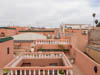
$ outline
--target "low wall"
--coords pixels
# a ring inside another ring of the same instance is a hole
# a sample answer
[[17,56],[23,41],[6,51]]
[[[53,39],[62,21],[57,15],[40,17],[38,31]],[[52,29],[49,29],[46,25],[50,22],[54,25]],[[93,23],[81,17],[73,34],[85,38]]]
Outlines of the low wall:
[[100,40],[100,30],[98,29],[96,30],[91,30],[89,36],[90,34],[89,39],[90,40],[96,41]]
[[[100,75],[100,65],[98,64],[86,55],[82,52],[76,48],[74,48],[70,51],[74,51],[72,53],[74,54],[75,58],[75,62],[80,69],[83,73],[83,75]],[[96,74],[94,71],[94,66],[97,66],[98,70],[98,72]]]
[[100,64],[100,51],[92,49],[93,48],[87,48],[87,54],[91,57],[97,62]]
[[[45,66],[51,66],[52,64],[56,64],[57,66],[63,66],[63,62],[62,59],[23,59],[22,61],[17,64],[17,66],[19,67],[19,66],[22,66],[23,65],[24,67],[28,65],[25,65],[25,63],[30,63],[31,64],[30,66],[42,66],[45,67]],[[40,63],[41,62],[41,63]],[[24,64],[24,65],[23,64]]]
[[40,49],[70,49],[70,45],[61,45],[49,44],[45,44],[39,45],[39,44],[34,47],[35,48],[35,52],[39,51],[37,50]]

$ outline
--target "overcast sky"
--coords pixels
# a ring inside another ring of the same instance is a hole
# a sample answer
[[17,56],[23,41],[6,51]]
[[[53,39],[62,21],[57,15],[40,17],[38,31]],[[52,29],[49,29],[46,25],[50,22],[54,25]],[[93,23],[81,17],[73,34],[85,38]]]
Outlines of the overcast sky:
[[92,21],[92,14],[94,11],[97,15],[97,17],[100,21],[100,0],[0,0],[0,25],[1,25],[5,26],[11,24],[9,25],[15,24],[13,25],[28,26],[33,26],[50,27],[58,27],[61,23],[72,24],[90,24]]

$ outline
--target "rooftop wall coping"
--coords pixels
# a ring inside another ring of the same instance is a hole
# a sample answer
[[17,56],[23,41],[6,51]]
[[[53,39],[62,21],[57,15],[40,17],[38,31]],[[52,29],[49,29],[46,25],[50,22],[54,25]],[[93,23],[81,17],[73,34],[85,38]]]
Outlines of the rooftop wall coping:
[[15,68],[11,67],[5,67],[4,69],[17,70],[15,69],[22,70],[42,70],[40,69],[45,70],[59,70],[57,69],[62,70],[68,69],[66,70],[71,69],[72,69],[72,66],[55,66],[57,67],[53,66],[47,66],[45,67],[13,67]]
[[13,40],[13,37],[4,37],[6,38],[1,38],[0,41],[0,43],[5,42],[11,40]]
[[43,52],[48,51],[59,51],[57,52],[62,51],[69,51],[69,49],[38,49],[38,51],[45,51]]
[[0,27],[0,29],[7,29],[16,30],[16,28],[4,27]]
[[24,31],[18,31],[21,32],[54,32],[54,30],[26,30]]

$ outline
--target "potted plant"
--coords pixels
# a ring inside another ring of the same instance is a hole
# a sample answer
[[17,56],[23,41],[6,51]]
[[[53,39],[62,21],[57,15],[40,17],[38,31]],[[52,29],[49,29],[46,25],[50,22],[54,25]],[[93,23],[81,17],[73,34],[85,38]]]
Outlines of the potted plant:
[[9,75],[7,74],[11,71],[7,69],[6,69],[4,70],[3,71],[3,75]]
[[63,70],[59,70],[59,75],[64,75],[64,71]]

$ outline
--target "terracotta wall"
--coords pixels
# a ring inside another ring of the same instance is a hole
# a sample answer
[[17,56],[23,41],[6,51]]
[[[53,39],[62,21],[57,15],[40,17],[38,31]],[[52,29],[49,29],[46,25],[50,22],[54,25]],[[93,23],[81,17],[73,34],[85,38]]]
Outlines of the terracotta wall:
[[81,32],[83,30],[79,29],[65,29],[65,32]]
[[10,29],[0,29],[0,33],[2,33],[2,31],[5,35],[5,37],[7,37],[11,36],[16,35],[16,30]]
[[[44,66],[42,67],[47,66],[48,66],[53,63],[57,63],[58,66],[62,66],[63,64],[63,63],[62,59],[31,59],[33,60],[29,59],[24,59],[16,66],[20,66],[24,63],[31,63],[31,66]],[[41,62],[41,63],[40,64],[40,62]]]
[[90,30],[89,36],[90,34],[89,39],[89,40],[93,41],[97,41],[100,40],[100,29],[96,30]]
[[69,49],[70,47],[70,45],[60,45],[50,44],[52,45],[48,44],[44,44],[40,45],[36,45],[35,47],[35,51],[36,53],[39,48],[44,49]]
[[88,48],[87,47],[87,52],[89,56],[91,56],[94,60],[95,58],[95,62],[96,60],[100,65],[100,51],[95,50]]
[[24,48],[30,48],[32,43],[33,42],[23,42],[22,44],[21,42],[21,46]]
[[85,49],[88,45],[88,34],[86,35],[82,35],[82,32],[77,32],[79,33],[74,33],[71,39],[71,43],[73,47],[74,46],[80,50],[83,51],[85,51]]
[[21,31],[26,30],[29,28],[27,27],[25,27],[15,26],[7,26],[10,28],[16,28],[16,33],[19,34],[19,31],[23,30]]
[[[13,59],[13,47],[14,49],[13,44],[13,40],[11,40],[1,43],[0,44],[0,68],[2,68],[7,64]],[[9,46],[9,54],[7,54],[7,49]]]
[[29,49],[29,51],[31,47],[33,42],[14,42],[14,46],[16,49],[16,45],[18,47],[19,45],[19,48],[25,49]]
[[[75,62],[81,71],[82,71],[83,75],[96,75],[100,75],[100,64],[98,64],[95,62],[90,58],[78,49],[74,47],[72,50],[75,58]],[[97,66],[98,70],[97,74],[94,72],[94,66]]]
[[[88,46],[88,35],[82,35],[80,31],[79,33],[75,33],[71,39],[72,49],[69,51],[71,51],[71,55],[75,57],[75,62],[81,71],[82,71],[83,75],[96,75],[100,75],[100,65],[98,64],[90,58],[85,54],[81,51],[85,51],[87,46]],[[99,73],[95,74],[94,70],[94,66],[97,66],[98,70],[98,72]]]

